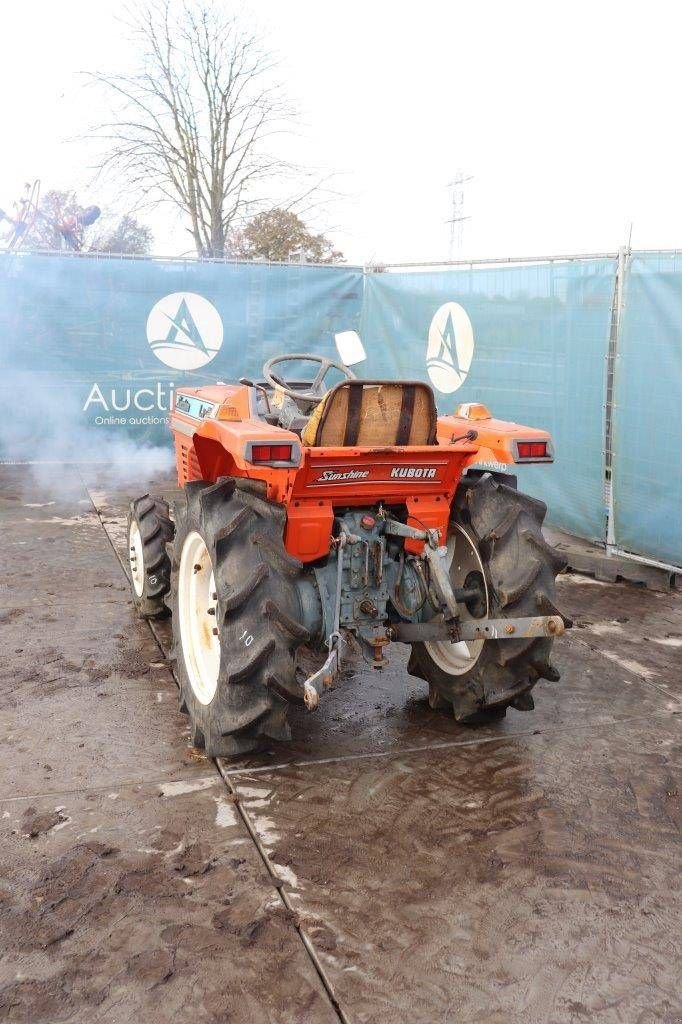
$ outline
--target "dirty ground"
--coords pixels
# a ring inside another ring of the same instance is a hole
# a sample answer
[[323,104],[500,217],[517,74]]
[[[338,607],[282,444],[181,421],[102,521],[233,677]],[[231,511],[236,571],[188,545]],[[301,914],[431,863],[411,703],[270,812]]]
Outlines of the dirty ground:
[[[405,658],[397,646],[383,675],[358,662],[313,716],[293,710],[294,743],[234,762],[214,764],[190,747],[168,663],[169,624],[149,626],[133,617],[124,570],[126,501],[140,489],[103,489],[89,467],[59,467],[59,491],[26,466],[1,466],[0,471],[0,624],[3,638],[0,689],[0,1021],[177,1024],[478,1022],[495,1024],[681,1022],[679,757],[682,702],[682,597],[573,575],[559,578],[560,603],[577,627],[555,647],[561,682],[537,685],[535,713],[513,712],[496,725],[472,732],[427,706],[425,684],[405,674]],[[155,490],[172,498],[173,482],[154,481]]]

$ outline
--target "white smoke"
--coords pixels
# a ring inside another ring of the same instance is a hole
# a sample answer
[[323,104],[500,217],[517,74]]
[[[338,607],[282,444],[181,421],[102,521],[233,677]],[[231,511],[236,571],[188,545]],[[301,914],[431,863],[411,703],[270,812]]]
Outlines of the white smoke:
[[123,434],[112,433],[117,429],[90,426],[83,422],[83,414],[70,386],[66,388],[60,381],[53,384],[37,381],[38,374],[4,369],[1,391],[6,395],[4,414],[0,418],[0,461],[7,463],[27,463],[34,481],[51,497],[67,497],[73,493],[73,474],[64,473],[65,465],[79,467],[90,485],[102,488],[139,485],[143,490],[151,478],[169,472],[175,463],[169,431],[167,446],[149,446]]

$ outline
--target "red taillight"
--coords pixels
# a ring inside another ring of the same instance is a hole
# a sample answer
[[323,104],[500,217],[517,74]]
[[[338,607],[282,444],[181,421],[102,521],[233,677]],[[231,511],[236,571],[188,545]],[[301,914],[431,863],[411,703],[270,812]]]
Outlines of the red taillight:
[[292,458],[292,446],[289,444],[253,444],[251,451],[251,461],[254,463],[290,462]]
[[546,440],[541,441],[518,441],[516,447],[519,460],[543,459],[552,457],[548,449],[548,444]]

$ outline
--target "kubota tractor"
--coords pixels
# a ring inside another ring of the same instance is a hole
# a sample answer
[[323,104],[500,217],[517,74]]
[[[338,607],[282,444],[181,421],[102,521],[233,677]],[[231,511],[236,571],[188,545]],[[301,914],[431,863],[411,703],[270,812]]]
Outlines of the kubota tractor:
[[[516,489],[516,476],[483,467],[552,461],[551,440],[547,432],[493,419],[483,405],[460,406],[454,415],[437,416],[432,388],[420,381],[356,380],[343,349],[363,348],[356,334],[336,336],[343,363],[309,353],[279,356],[264,364],[263,381],[177,389],[171,418],[182,496],[171,519],[166,502],[145,494],[130,505],[128,535],[133,596],[140,613],[149,618],[172,612],[173,650],[182,703],[190,716],[192,741],[212,756],[238,754],[290,735],[286,717],[290,701],[313,710],[337,674],[351,633],[375,668],[382,669],[388,642],[410,645],[408,672],[427,681],[431,708],[451,709],[457,722],[475,724],[503,716],[508,707],[530,711],[536,680],[559,678],[550,660],[553,639],[570,623],[555,609],[555,577],[563,561],[541,534],[546,505]],[[286,362],[317,366],[312,380],[284,378],[281,368]],[[320,669],[306,676],[297,657],[302,646],[319,653]],[[324,381],[333,373],[342,379],[327,391]]]

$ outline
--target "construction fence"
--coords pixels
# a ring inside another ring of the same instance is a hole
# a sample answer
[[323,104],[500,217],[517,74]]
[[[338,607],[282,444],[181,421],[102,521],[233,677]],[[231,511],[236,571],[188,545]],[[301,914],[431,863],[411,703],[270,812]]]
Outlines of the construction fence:
[[682,490],[678,453],[682,438],[682,254],[634,252],[596,256],[364,272],[361,267],[248,264],[165,260],[110,259],[27,253],[0,256],[0,346],[2,352],[0,458],[22,460],[62,454],[64,431],[78,438],[78,451],[107,454],[101,439],[125,433],[141,444],[167,443],[166,419],[172,388],[183,382],[206,383],[259,375],[265,358],[287,350],[333,354],[335,332],[359,330],[369,358],[358,370],[363,377],[417,377],[432,383],[441,412],[451,412],[460,402],[483,401],[497,417],[546,428],[553,434],[556,463],[519,468],[519,485],[547,502],[552,523],[577,535],[666,564],[682,565]]

